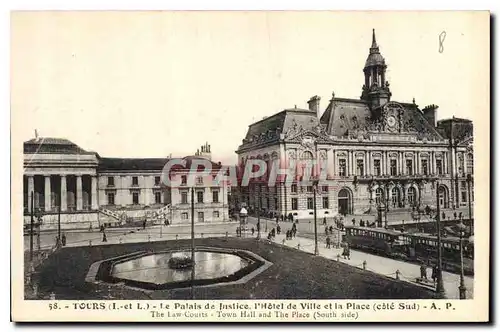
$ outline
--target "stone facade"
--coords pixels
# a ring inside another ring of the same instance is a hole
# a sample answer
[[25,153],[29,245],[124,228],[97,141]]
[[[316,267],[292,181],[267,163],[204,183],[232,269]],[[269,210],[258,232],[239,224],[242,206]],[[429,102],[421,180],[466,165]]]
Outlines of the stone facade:
[[[162,184],[163,168],[169,159],[163,158],[136,159],[124,158],[102,158],[97,153],[85,151],[68,140],[55,138],[37,138],[24,143],[24,224],[29,225],[33,214],[35,220],[42,216],[42,229],[57,229],[60,221],[61,228],[95,228],[101,225],[122,224],[132,220],[153,220],[158,223],[167,220],[171,223],[191,222],[190,212],[181,200],[182,192],[185,188],[168,188]],[[207,199],[195,204],[196,222],[219,222],[228,220],[228,188],[226,184],[219,185],[206,183],[196,185],[197,191],[203,191]],[[210,159],[209,146],[202,146],[203,153],[186,159]],[[220,169],[222,165],[212,163],[214,171]],[[176,168],[174,173],[185,173],[186,169]]]
[[[392,101],[389,85],[385,78],[386,67],[385,60],[381,55],[374,34],[372,45],[363,71],[365,78],[360,99],[337,98],[334,93],[325,111],[320,115],[320,99],[317,95],[309,99],[309,109],[292,108],[284,110],[251,125],[242,143],[237,150],[239,164],[244,165],[250,159],[260,159],[271,165],[279,165],[280,169],[292,167],[299,176],[288,183],[278,182],[277,187],[268,187],[268,181],[252,181],[248,187],[239,189],[240,202],[248,205],[250,209],[259,209],[281,215],[291,214],[300,219],[312,218],[314,197],[316,197],[317,218],[339,214],[354,214],[375,215],[380,208],[389,211],[411,211],[416,207],[435,207],[437,194],[442,209],[468,206],[467,187],[467,174],[473,175],[472,121],[455,118],[436,122],[437,105],[429,105],[421,110],[415,102],[407,103]],[[319,165],[315,174],[326,174],[315,188],[312,183],[300,184],[301,162],[313,162]]]

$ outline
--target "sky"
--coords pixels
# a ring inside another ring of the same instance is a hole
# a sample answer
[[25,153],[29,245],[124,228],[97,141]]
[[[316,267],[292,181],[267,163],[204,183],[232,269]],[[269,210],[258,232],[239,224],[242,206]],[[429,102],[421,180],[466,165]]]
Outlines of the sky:
[[[388,66],[386,77],[390,83],[393,101],[414,102],[422,108],[430,104],[438,105],[438,120],[454,116],[474,120],[488,113],[489,102],[483,99],[489,89],[489,13],[453,12],[217,12],[22,12],[13,13],[11,19],[11,120],[14,145],[34,137],[36,128],[39,136],[67,138],[83,148],[107,157],[160,157],[192,155],[205,141],[210,144],[214,161],[237,163],[235,152],[251,123],[290,107],[306,108],[310,96],[319,95],[323,112],[334,91],[336,97],[359,98],[364,80],[362,70],[371,45],[372,29],[376,30],[377,42]],[[440,48],[439,38],[446,34]]]

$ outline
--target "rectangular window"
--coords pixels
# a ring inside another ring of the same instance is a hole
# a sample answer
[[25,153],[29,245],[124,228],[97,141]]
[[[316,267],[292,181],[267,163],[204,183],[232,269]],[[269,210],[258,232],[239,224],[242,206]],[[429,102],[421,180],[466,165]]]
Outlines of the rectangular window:
[[155,176],[155,185],[160,185],[160,176]]
[[196,184],[198,185],[202,185],[203,183],[203,177],[196,177]]
[[186,175],[182,175],[181,178],[181,185],[186,185],[187,183],[187,177]]
[[198,212],[198,222],[203,222],[204,220],[204,212]]
[[188,218],[188,214],[187,212],[183,212],[182,214],[181,212],[181,219],[183,220],[187,220]]
[[219,192],[217,191],[213,191],[212,193],[213,199],[213,203],[218,203],[219,201],[219,194],[218,196]]
[[442,160],[438,159],[437,161],[436,159],[436,167],[437,173],[438,175],[442,175],[443,173],[443,167]]
[[461,193],[461,199],[462,203],[466,203],[467,201],[467,192],[463,191]]
[[313,187],[311,186],[307,186],[307,193],[312,193],[313,191]]
[[293,193],[297,193],[297,186],[296,184],[292,184],[291,187],[291,192]]
[[201,191],[198,191],[197,194],[197,203],[203,203],[204,195],[205,194]]
[[396,176],[397,174],[397,160],[395,159],[391,159],[390,162],[390,175],[392,176]]
[[329,198],[327,197],[323,197],[322,200],[323,209],[329,209]]
[[406,174],[409,175],[413,175],[413,160],[407,159],[406,162]]
[[467,182],[466,181],[462,181],[461,184],[461,188],[462,190],[466,190],[467,188]]
[[132,185],[136,186],[137,184],[138,186],[138,178],[137,176],[133,176],[132,179]]
[[292,210],[298,210],[298,199],[296,198],[292,198],[291,202],[292,208]]
[[327,192],[329,191],[329,187],[327,186],[322,186],[322,192],[328,193]]
[[422,161],[421,159],[422,167],[422,174],[424,175],[428,175],[428,161],[427,159],[423,159]]
[[313,198],[309,198],[311,197],[307,198],[307,209],[311,209],[315,208],[313,206]]
[[380,159],[374,159],[374,172],[376,176],[380,176],[381,174],[381,163]]
[[188,193],[186,192],[181,192],[181,204],[188,204]]
[[155,192],[155,204],[161,204],[161,192]]
[[108,186],[114,186],[114,177],[109,177],[107,178],[108,184]]
[[132,196],[132,203],[135,205],[139,204],[139,193],[133,193]]
[[347,175],[346,170],[346,159],[339,159],[339,176],[345,176]]
[[357,173],[355,173],[359,176],[363,176],[364,174],[364,161],[362,159],[358,159],[356,162],[356,167]]
[[213,211],[213,218],[219,218],[219,211]]
[[115,194],[113,193],[108,193],[107,196],[108,201],[108,205],[115,205]]

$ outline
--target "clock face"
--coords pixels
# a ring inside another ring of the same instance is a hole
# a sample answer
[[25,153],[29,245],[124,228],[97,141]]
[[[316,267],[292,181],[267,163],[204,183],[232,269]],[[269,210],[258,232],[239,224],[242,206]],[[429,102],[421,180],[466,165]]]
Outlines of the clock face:
[[396,123],[396,118],[395,120],[394,116],[389,116],[387,119],[387,123],[390,127],[394,127]]

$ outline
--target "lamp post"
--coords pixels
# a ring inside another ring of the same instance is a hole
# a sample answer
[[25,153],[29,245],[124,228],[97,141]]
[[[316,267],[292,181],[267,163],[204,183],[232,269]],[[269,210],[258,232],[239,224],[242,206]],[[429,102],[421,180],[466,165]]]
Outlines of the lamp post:
[[459,234],[460,257],[460,261],[461,271],[460,276],[459,295],[459,299],[466,299],[466,289],[464,281],[464,273],[463,252],[463,238],[465,234],[466,227],[461,221],[459,225],[458,224]]
[[194,287],[195,273],[195,244],[194,223],[194,196],[195,198],[194,191],[194,187],[192,187],[191,190],[191,259],[192,263],[191,278],[191,297],[194,301],[195,297]]
[[471,203],[471,184],[473,180],[472,176],[471,174],[467,174],[467,178],[468,196],[468,203],[469,221],[469,225],[470,229],[469,232],[471,236],[474,232],[473,231],[473,221]]
[[387,183],[385,184],[386,192],[386,198],[385,213],[384,228],[386,229],[388,228],[388,224],[387,215],[389,207],[389,188]]
[[442,274],[442,251],[441,230],[440,215],[439,192],[439,183],[437,180],[436,185],[436,207],[437,205],[436,214],[437,241],[438,260],[437,267],[437,279],[436,292],[441,296],[439,297],[444,297],[444,288]]
[[313,201],[314,221],[314,230],[315,244],[314,255],[318,255],[319,254],[318,245],[317,223],[317,213],[316,200],[317,186],[319,181],[318,180],[314,180],[313,183]]
[[[261,206],[260,193],[259,191],[258,200],[257,218],[257,239],[259,239],[261,238],[260,227],[260,212]],[[267,219],[266,221],[266,232],[267,230]]]

